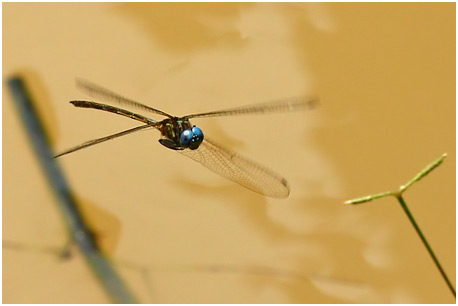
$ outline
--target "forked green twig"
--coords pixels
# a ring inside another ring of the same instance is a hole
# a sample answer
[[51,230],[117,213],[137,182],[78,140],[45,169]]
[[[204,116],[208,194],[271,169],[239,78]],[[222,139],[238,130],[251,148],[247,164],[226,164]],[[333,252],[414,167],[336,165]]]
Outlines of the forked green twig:
[[382,197],[389,196],[393,196],[397,199],[416,231],[429,253],[440,272],[447,285],[456,299],[456,291],[441,265],[439,261],[435,255],[431,247],[417,224],[413,216],[408,208],[402,195],[409,187],[421,179],[441,164],[447,155],[445,152],[444,154],[426,167],[421,171],[413,178],[406,184],[401,186],[397,191],[391,191],[370,195],[357,198],[344,202],[344,204],[360,204],[374,200]]

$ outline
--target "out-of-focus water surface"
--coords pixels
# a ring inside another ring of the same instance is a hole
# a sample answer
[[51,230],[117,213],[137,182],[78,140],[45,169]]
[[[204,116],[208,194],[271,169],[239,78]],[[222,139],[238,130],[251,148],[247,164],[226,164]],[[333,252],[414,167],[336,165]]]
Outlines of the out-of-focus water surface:
[[[347,199],[397,188],[445,151],[449,154],[444,164],[409,190],[404,197],[451,279],[455,281],[455,164],[455,3],[313,4],[234,3],[218,4],[139,3],[135,4],[74,4],[4,3],[3,8],[3,79],[19,71],[28,77],[52,136],[56,151],[137,125],[132,120],[93,110],[77,109],[67,102],[73,99],[89,99],[74,87],[75,76],[87,79],[128,97],[176,115],[220,109],[304,94],[320,96],[320,107],[311,112],[193,120],[211,138],[287,177],[292,190],[288,200],[267,199],[216,175],[191,160],[159,145],[157,131],[144,131],[60,158],[61,163],[104,249],[111,255],[123,278],[142,303],[453,303],[452,296],[395,199],[387,198],[354,207],[341,205]],[[53,197],[37,163],[5,87],[3,97],[3,303],[103,303],[109,301],[76,250],[71,260],[59,260],[53,250],[65,246],[66,234]]]

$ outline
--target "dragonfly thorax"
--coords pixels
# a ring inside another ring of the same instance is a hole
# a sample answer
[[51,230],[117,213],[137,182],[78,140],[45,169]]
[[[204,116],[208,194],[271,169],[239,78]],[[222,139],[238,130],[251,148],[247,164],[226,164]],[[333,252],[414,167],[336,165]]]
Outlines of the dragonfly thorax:
[[204,137],[203,133],[200,128],[191,125],[189,119],[183,118],[174,117],[165,119],[161,122],[160,130],[162,135],[165,139],[161,139],[159,142],[169,148],[177,150],[182,150],[188,148],[192,150],[197,149],[202,142]]

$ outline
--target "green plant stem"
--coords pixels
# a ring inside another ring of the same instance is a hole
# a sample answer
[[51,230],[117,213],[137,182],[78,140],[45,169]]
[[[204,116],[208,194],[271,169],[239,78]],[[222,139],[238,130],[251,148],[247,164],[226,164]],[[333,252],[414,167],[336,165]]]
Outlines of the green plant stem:
[[422,232],[416,222],[413,216],[407,206],[403,198],[401,193],[399,193],[394,196],[396,197],[407,216],[414,227],[416,231],[433,260],[440,272],[443,278],[446,282],[449,288],[455,297],[456,299],[456,291],[441,265],[438,260],[433,251]]
[[409,219],[416,231],[429,253],[440,272],[443,278],[446,282],[448,286],[455,298],[456,298],[456,291],[439,262],[432,249],[418,226],[413,216],[410,212],[402,196],[403,193],[412,185],[417,182],[428,174],[442,163],[447,155],[448,154],[444,153],[437,159],[427,166],[406,184],[402,186],[396,191],[391,191],[370,195],[357,198],[350,200],[344,202],[344,204],[360,204],[374,200],[380,198],[388,196],[393,196],[397,198]]

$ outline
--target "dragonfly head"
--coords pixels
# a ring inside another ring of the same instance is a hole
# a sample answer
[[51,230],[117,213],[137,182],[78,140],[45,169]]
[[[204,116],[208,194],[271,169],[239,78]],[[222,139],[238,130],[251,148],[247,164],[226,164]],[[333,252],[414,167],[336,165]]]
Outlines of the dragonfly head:
[[203,141],[204,137],[203,133],[201,129],[195,126],[194,125],[191,129],[187,129],[182,132],[180,136],[180,142],[183,147],[192,149],[193,150],[197,149]]

